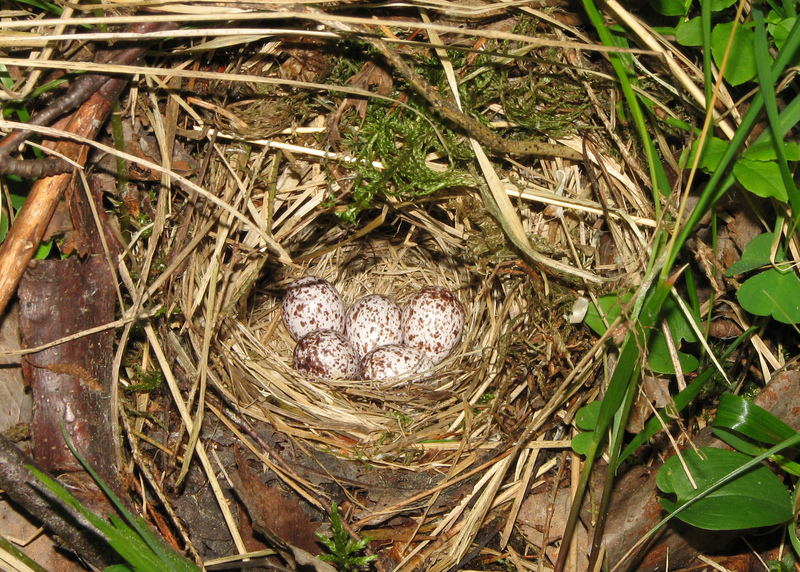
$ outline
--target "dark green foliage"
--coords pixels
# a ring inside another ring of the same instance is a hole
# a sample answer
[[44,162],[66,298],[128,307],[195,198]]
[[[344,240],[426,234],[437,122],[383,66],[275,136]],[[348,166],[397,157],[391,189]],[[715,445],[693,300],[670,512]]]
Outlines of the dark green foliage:
[[375,559],[375,555],[368,555],[356,556],[368,546],[369,538],[364,538],[357,540],[353,539],[343,525],[339,513],[337,504],[333,501],[331,511],[332,538],[329,538],[317,532],[317,536],[330,553],[318,557],[322,560],[335,563],[339,568],[340,572],[350,572],[362,568]]
[[[346,144],[354,151],[356,172],[354,181],[352,202],[340,216],[346,222],[354,222],[360,211],[371,208],[374,197],[380,193],[406,198],[427,196],[446,188],[467,184],[473,180],[467,173],[450,166],[441,171],[433,171],[425,163],[426,155],[433,152],[452,157],[457,145],[453,133],[437,133],[432,123],[425,117],[408,109],[390,110],[388,102],[374,101],[369,106],[366,121],[356,137],[345,137]],[[377,161],[383,165],[381,170],[372,164]],[[465,152],[462,147],[459,154],[463,157]]]

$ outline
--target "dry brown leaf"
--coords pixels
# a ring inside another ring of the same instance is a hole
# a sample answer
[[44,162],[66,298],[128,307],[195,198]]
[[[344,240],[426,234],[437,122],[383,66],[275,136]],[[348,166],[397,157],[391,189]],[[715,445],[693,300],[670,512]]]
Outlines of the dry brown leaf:
[[664,407],[670,403],[669,384],[669,379],[665,378],[658,378],[651,376],[644,376],[640,386],[641,390],[635,402],[627,425],[626,430],[632,433],[638,433],[643,430],[646,422],[652,416],[654,408],[659,409]]
[[[384,69],[369,60],[359,72],[350,79],[348,83],[353,87],[374,92],[379,95],[387,96],[391,93],[392,81],[391,75]],[[330,118],[328,123],[329,133],[329,142],[336,151],[340,150],[341,137],[339,129],[339,123],[346,112],[352,107],[362,120],[365,119],[368,100],[362,98],[346,97],[342,102],[336,112]]]

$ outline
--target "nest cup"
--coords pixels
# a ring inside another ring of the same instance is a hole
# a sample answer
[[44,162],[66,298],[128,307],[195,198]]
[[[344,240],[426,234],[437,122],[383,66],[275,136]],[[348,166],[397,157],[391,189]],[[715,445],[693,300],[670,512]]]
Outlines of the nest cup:
[[[486,363],[492,344],[482,333],[492,327],[483,322],[488,321],[482,282],[460,256],[464,251],[459,245],[431,238],[408,244],[401,239],[385,237],[376,238],[373,233],[364,239],[333,248],[297,268],[275,268],[274,279],[263,284],[254,298],[254,308],[258,308],[248,323],[250,334],[239,339],[236,344],[246,343],[237,354],[238,362],[257,393],[249,406],[263,409],[270,421],[304,432],[305,437],[331,444],[338,441],[363,450],[377,444],[386,447],[395,437],[407,440],[414,433],[435,426],[441,434],[455,431],[464,419],[464,405],[485,391]],[[331,282],[340,293],[347,309],[365,295],[380,294],[393,298],[401,308],[416,291],[426,286],[441,286],[452,290],[465,308],[464,333],[460,344],[453,353],[422,380],[401,379],[380,381],[346,380],[308,380],[293,369],[293,352],[296,344],[283,325],[280,305],[285,288],[294,280],[307,275],[319,276]],[[314,252],[325,251],[317,241]],[[294,253],[295,259],[303,259],[303,253]]]

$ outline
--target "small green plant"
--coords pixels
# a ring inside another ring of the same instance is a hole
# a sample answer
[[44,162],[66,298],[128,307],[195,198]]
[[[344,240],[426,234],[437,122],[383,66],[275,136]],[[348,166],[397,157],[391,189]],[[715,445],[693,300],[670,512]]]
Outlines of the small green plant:
[[133,368],[135,375],[135,379],[139,382],[125,387],[124,390],[129,393],[136,392],[148,392],[153,391],[162,387],[164,381],[162,373],[158,370],[144,371],[140,366],[134,365]]
[[[725,393],[720,400],[717,415],[712,424],[715,435],[737,450],[733,451],[708,447],[684,452],[671,458],[662,466],[657,476],[657,485],[665,493],[675,495],[676,500],[661,499],[662,506],[682,520],[697,527],[713,530],[734,530],[773,525],[791,522],[796,493],[792,495],[778,476],[759,461],[767,457],[793,476],[800,473],[800,466],[777,453],[774,448],[795,447],[800,441],[800,434],[766,410],[738,396]],[[793,525],[789,525],[789,535],[796,550],[798,541]],[[777,446],[767,451],[766,446]]]
[[[407,110],[391,110],[385,101],[374,101],[369,107],[364,125],[358,132],[357,138],[350,131],[345,134],[346,145],[351,148],[356,160],[353,164],[355,171],[352,202],[339,216],[346,222],[355,222],[360,212],[372,207],[374,197],[382,192],[405,199],[427,196],[446,188],[470,183],[472,179],[467,173],[452,166],[440,171],[433,170],[426,163],[426,156],[433,151],[450,157],[459,146],[453,133],[446,130],[438,134],[430,121],[419,112],[413,113]],[[382,166],[378,168],[375,162],[380,162]]]
[[[600,335],[604,334],[607,328],[606,324],[610,324],[623,312],[623,305],[629,303],[632,296],[626,293],[621,295],[612,294],[598,298],[597,303],[599,307],[592,304],[589,309],[584,322]],[[672,298],[668,298],[664,303],[661,314],[668,327],[674,345],[677,349],[683,341],[690,343],[699,341],[686,315]],[[676,373],[674,368],[665,334],[662,330],[657,330],[651,335],[647,356],[649,368],[655,373],[668,374]],[[699,365],[697,358],[693,355],[678,351],[677,356],[683,373],[694,371]],[[692,318],[697,326],[700,322],[698,315],[692,314]]]
[[[628,329],[606,391],[589,446],[554,569],[559,572],[564,570],[570,540],[576,527],[597,451],[608,441],[608,464],[606,485],[601,500],[594,545],[600,547],[605,518],[611,498],[612,482],[620,462],[657,431],[660,423],[668,420],[667,410],[660,412],[623,450],[626,420],[631,409],[644,361],[643,349],[653,350],[649,339],[658,333],[666,312],[661,309],[672,292],[677,278],[676,263],[687,241],[701,220],[737,181],[748,180],[748,171],[755,166],[780,173],[780,190],[761,188],[772,197],[785,196],[787,202],[773,201],[783,225],[787,220],[793,234],[796,229],[795,222],[800,211],[800,194],[792,176],[791,157],[797,156],[795,149],[783,141],[785,135],[800,119],[800,98],[794,98],[788,105],[779,108],[776,95],[778,82],[789,65],[795,65],[800,47],[800,21],[795,17],[796,6],[794,1],[785,3],[749,3],[750,13],[732,48],[736,65],[727,67],[723,79],[731,85],[755,79],[761,88],[753,98],[729,143],[721,142],[719,155],[694,207],[685,219],[680,219],[671,236],[659,229],[653,239],[654,248],[643,286],[631,300],[626,312]],[[608,57],[619,82],[627,112],[640,137],[650,169],[654,194],[670,195],[670,186],[648,130],[644,110],[650,107],[632,88],[638,74],[631,69],[629,54],[609,53]],[[712,38],[712,25],[738,21],[729,11],[716,9],[733,4],[727,0],[699,2],[706,106],[712,107],[712,93],[715,82],[712,71],[713,44],[724,36],[725,26]],[[701,498],[759,465],[761,461],[790,443],[800,442],[799,436],[782,442],[710,484],[702,491],[678,503],[674,515],[679,516]],[[602,43],[610,48],[617,44],[607,23],[609,18],[600,10],[606,6],[591,0],[583,0],[582,4]],[[712,369],[706,369],[676,397],[673,413],[684,409],[712,377]],[[676,24],[690,16],[691,0],[649,0],[657,11],[677,17]],[[769,127],[757,136],[750,147],[770,143],[770,149],[762,155],[759,148],[742,158],[755,125],[765,114]],[[731,70],[748,59],[751,52],[755,67]],[[594,549],[590,555],[590,569],[596,564],[600,553]],[[792,530],[792,545],[800,554],[800,544]],[[636,37],[635,33],[625,30],[624,39]],[[660,201],[656,198],[654,205],[660,218]],[[742,77],[731,77],[730,73],[743,71]],[[704,136],[712,123],[708,116]],[[765,18],[764,9],[774,9]],[[672,331],[673,341],[679,337]]]
[[786,260],[780,237],[773,233],[764,233],[752,239],[747,245],[740,260],[729,268],[725,275],[732,276],[774,264],[774,266],[751,276],[741,286],[737,294],[741,306],[749,313],[760,316],[771,316],[776,320],[783,323],[792,324],[800,322],[800,301],[796,295],[800,290],[800,279],[793,268],[784,264]]
[[[729,37],[734,33],[730,52],[736,54],[736,65],[727,66],[723,78],[734,87],[757,77],[757,53],[754,47],[755,32],[752,21],[734,27],[733,13],[730,9],[736,2],[732,0],[711,0],[710,5],[710,39],[709,45],[714,62],[719,66],[728,47]],[[680,45],[687,47],[703,46],[704,42],[702,17],[698,15],[692,17],[693,7],[700,6],[699,2],[675,0],[652,0],[651,5],[664,15],[681,17],[679,23],[671,31]],[[797,19],[793,1],[782,4],[774,3],[765,18],[767,36],[771,45],[778,49],[782,48],[791,29]]]
[[796,560],[791,552],[787,552],[784,556],[782,560],[772,560],[767,563],[768,572],[791,572],[795,570],[795,566]]
[[[766,198],[773,197],[784,203],[788,201],[788,195],[782,178],[781,167],[778,161],[778,153],[771,142],[762,142],[751,146],[740,154],[733,165],[732,173],[738,183],[746,190],[758,196]],[[704,173],[713,174],[718,168],[720,160],[727,151],[730,144],[718,138],[713,137],[706,141],[698,166]],[[783,146],[783,152],[786,160],[794,162],[800,160],[800,146],[793,142],[785,142]],[[694,161],[698,145],[696,140],[689,153],[688,165]]]
[[573,451],[581,455],[586,455],[589,449],[590,444],[594,436],[594,430],[596,429],[599,416],[599,411],[602,405],[602,401],[596,400],[579,409],[576,413],[575,418],[575,424],[577,428],[581,430],[572,440],[571,446]]
[[369,538],[364,538],[357,540],[353,539],[345,528],[340,517],[337,504],[333,501],[330,516],[332,528],[332,535],[331,539],[317,532],[317,536],[330,553],[320,556],[321,560],[332,562],[338,566],[340,572],[352,572],[362,568],[375,559],[376,555],[357,555],[368,546]]

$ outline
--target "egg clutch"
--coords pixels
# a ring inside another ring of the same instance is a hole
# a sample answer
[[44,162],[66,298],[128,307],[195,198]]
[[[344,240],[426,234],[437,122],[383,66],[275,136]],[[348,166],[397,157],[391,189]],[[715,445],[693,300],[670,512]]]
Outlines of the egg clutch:
[[350,379],[381,380],[418,374],[418,379],[451,354],[460,343],[464,327],[465,313],[462,305],[451,291],[443,287],[429,286],[418,290],[402,309],[389,297],[377,294],[368,295],[358,300],[346,311],[340,294],[327,280],[314,276],[307,276],[290,283],[282,302],[282,318],[287,331],[297,343],[294,352],[294,368],[307,379]]

